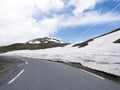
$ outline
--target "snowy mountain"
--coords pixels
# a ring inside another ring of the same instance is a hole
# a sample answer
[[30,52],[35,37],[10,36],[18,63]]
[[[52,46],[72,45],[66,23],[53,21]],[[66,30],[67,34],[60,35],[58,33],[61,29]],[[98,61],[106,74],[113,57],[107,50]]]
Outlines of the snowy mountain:
[[71,44],[68,45],[64,47],[58,47],[46,49],[32,50],[25,50],[9,52],[2,55],[8,56],[10,55],[13,56],[18,56],[34,58],[47,59],[55,61],[72,62],[80,63],[84,66],[101,71],[112,74],[119,76],[120,76],[120,29],[118,29],[111,32],[98,37],[96,37],[94,38],[81,43]]
[[28,41],[27,44],[35,44],[48,43],[52,44],[56,43],[59,44],[64,43],[64,42],[54,38],[45,37],[43,38],[39,38]]
[[57,39],[53,38],[43,37],[45,38],[42,38],[34,39],[24,43],[17,43],[6,46],[1,46],[0,49],[0,53],[8,52],[8,51],[23,50],[32,50],[43,49],[57,47],[64,47],[64,46],[69,44],[70,43],[65,43]]

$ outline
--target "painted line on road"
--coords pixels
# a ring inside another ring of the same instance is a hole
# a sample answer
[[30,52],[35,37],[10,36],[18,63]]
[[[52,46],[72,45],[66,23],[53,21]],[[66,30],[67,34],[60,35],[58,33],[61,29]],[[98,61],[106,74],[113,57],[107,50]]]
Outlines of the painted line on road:
[[26,66],[28,63],[28,62],[23,59],[21,60],[25,61]]
[[13,79],[8,82],[8,84],[10,84],[14,82],[24,71],[24,69],[20,71],[21,72],[17,74]]
[[27,60],[26,62],[25,60],[26,66],[28,64]]
[[92,75],[99,78],[103,80],[104,80],[106,79],[102,77],[92,73],[84,70],[80,69],[82,71]]

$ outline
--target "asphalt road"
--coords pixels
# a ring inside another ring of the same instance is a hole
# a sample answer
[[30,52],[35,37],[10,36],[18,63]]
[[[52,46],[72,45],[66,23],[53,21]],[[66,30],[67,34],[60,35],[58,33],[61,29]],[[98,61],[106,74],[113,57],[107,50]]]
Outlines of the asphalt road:
[[118,84],[114,82],[104,79],[98,77],[88,73],[76,68],[63,64],[55,62],[50,62],[50,61],[34,59],[24,58],[25,61],[27,61],[25,68],[21,70],[22,71],[17,74],[19,75],[15,75],[14,78],[9,81],[8,82],[8,83],[0,87],[0,90],[120,90],[120,84]]

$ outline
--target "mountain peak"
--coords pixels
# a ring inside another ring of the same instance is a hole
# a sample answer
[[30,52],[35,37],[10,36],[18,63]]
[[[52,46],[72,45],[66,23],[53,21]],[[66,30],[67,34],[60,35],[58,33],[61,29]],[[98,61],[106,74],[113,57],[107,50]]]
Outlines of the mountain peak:
[[30,44],[36,44],[47,43],[50,44],[48,43],[53,44],[60,44],[65,42],[62,41],[54,38],[46,37],[42,37],[44,38],[39,38],[31,40],[25,43]]

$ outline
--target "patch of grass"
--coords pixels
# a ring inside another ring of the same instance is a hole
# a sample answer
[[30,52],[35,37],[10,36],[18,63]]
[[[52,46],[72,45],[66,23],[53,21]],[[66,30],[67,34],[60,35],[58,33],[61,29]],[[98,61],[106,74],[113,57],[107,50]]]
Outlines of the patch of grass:
[[72,47],[76,47],[75,46],[83,47],[87,46],[89,42],[94,40],[95,39],[92,39],[88,40],[84,42],[76,44]]
[[9,46],[4,46],[0,47],[0,52],[2,53],[10,51],[19,50],[32,50],[43,49],[55,47],[65,47],[63,46],[68,45],[68,43],[62,44],[51,44],[47,43],[35,44],[28,44],[20,43],[16,43],[18,44],[7,45]]
[[120,39],[117,40],[112,43],[120,43]]

